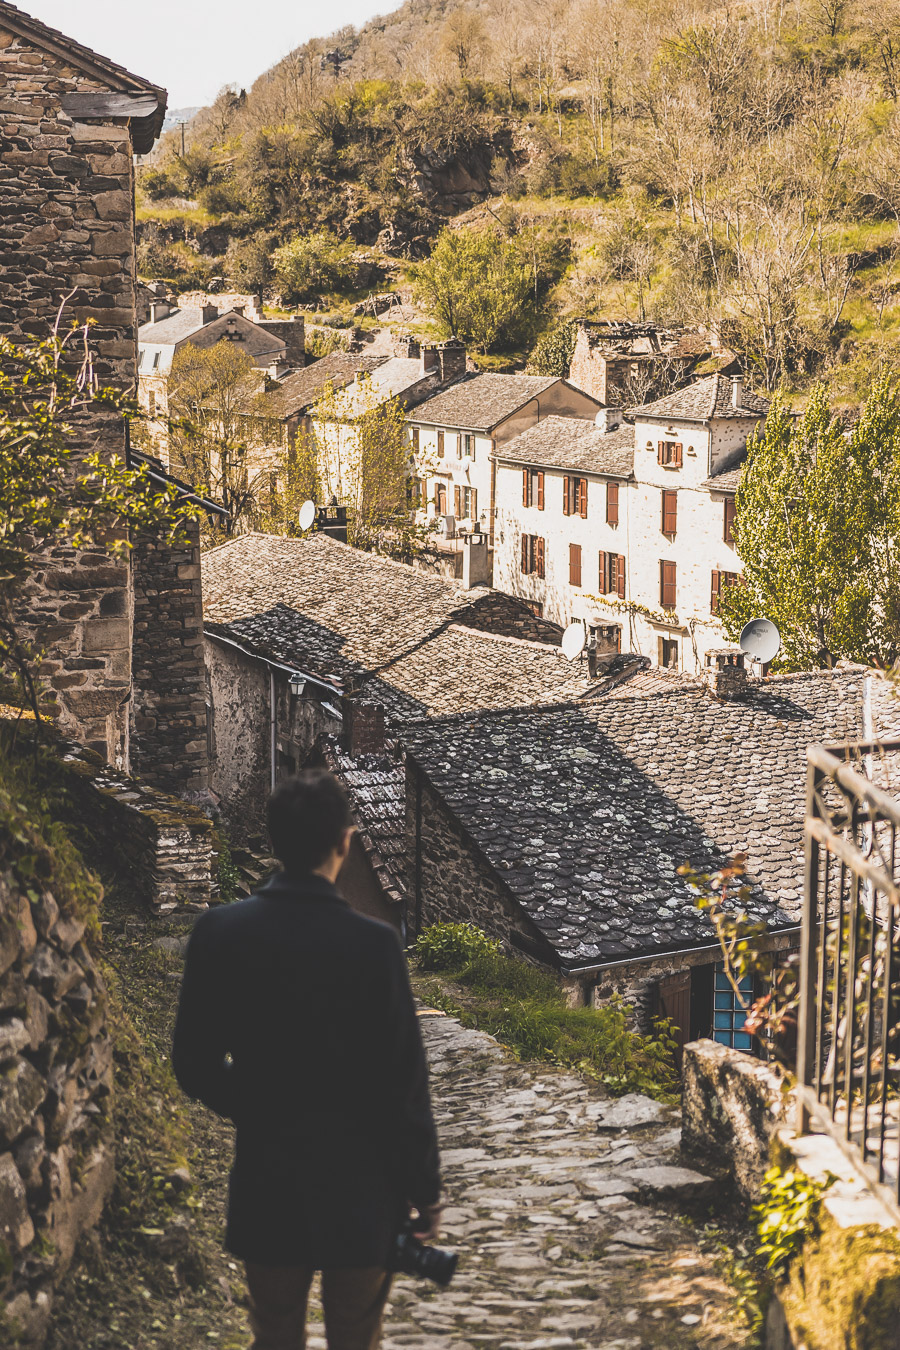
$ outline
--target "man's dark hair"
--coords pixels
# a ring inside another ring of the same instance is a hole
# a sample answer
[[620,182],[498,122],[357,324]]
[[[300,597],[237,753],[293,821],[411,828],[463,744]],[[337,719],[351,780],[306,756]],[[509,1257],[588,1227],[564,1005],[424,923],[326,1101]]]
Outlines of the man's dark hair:
[[273,791],[268,801],[267,814],[269,834],[274,852],[288,873],[301,875],[317,869],[340,843],[343,834],[352,824],[349,804],[343,788],[330,772],[318,769],[305,771],[280,782]]

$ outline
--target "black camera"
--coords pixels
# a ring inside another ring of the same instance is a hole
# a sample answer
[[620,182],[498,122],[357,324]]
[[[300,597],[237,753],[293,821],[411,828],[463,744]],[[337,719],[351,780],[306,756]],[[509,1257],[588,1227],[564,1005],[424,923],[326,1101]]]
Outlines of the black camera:
[[391,1269],[396,1272],[404,1273],[431,1280],[444,1288],[449,1285],[455,1272],[459,1254],[426,1245],[414,1234],[412,1221],[408,1221],[401,1229],[395,1241]]

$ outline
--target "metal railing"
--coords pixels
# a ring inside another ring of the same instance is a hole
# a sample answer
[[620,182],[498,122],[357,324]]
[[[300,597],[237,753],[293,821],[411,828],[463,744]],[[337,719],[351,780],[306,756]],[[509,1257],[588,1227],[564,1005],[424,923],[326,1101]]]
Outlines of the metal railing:
[[798,1029],[798,1133],[807,1133],[811,1123],[831,1136],[866,1182],[900,1223],[900,1159],[898,1155],[900,1102],[900,800],[874,779],[891,784],[900,765],[900,741],[809,747],[805,836],[806,854]]

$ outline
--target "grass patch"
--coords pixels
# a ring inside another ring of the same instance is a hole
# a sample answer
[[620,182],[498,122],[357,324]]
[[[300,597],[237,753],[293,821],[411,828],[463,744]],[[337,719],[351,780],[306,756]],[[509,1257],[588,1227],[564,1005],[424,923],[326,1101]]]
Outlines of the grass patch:
[[[422,1000],[460,1019],[464,1025],[488,1032],[522,1059],[544,1062],[575,1070],[617,1094],[636,1090],[666,1102],[677,1100],[678,1082],[673,1056],[674,1044],[668,1025],[660,1022],[654,1035],[642,1035],[631,1028],[626,1006],[615,999],[602,1008],[568,1008],[565,989],[553,974],[502,953],[497,943],[472,925],[434,925],[424,931],[413,950],[417,990]],[[426,978],[430,971],[441,971],[442,979]]]

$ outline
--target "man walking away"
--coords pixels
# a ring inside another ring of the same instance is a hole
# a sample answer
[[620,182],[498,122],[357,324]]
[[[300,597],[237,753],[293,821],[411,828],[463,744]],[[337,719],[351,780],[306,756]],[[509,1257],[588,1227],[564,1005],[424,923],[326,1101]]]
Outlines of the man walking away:
[[255,1350],[303,1350],[308,1293],[314,1272],[320,1269],[328,1350],[375,1350],[390,1282],[389,1257],[399,1227],[413,1212],[418,1237],[436,1237],[441,1179],[424,1052],[401,946],[392,928],[352,911],[333,885],[348,851],[352,829],[347,801],[338,782],[326,772],[313,770],[280,783],[269,800],[268,819],[273,849],[285,869],[248,899],[209,911],[197,922],[189,944],[174,1037],[173,1064],[181,1088],[236,1125],[236,1150],[230,1181],[226,1249],[246,1262]]

